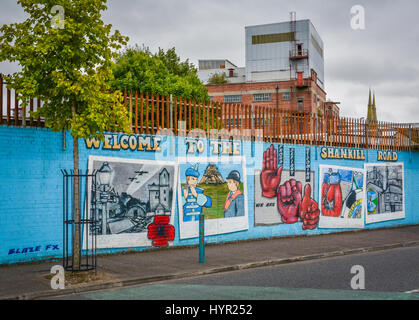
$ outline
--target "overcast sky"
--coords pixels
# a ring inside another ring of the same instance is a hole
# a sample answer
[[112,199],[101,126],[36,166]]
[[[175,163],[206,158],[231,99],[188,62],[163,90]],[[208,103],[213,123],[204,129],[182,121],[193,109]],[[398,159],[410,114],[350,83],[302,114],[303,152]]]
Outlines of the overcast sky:
[[[144,44],[154,51],[159,47],[166,49],[174,47],[183,60],[187,58],[197,66],[198,59],[228,59],[240,67],[245,66],[245,26],[288,21],[290,11],[295,11],[298,19],[310,19],[324,41],[325,77],[325,88],[328,98],[341,102],[341,116],[366,117],[369,86],[376,92],[377,112],[378,120],[400,122],[419,122],[419,0],[286,0],[108,0],[108,9],[103,16],[105,22],[110,23],[130,38],[129,44]],[[17,5],[15,0],[1,0],[0,24],[22,21],[25,16],[23,10]],[[362,5],[365,9],[365,30],[355,30],[351,29],[351,8],[355,5]],[[5,63],[0,63],[0,72],[7,73],[14,71],[15,66]]]

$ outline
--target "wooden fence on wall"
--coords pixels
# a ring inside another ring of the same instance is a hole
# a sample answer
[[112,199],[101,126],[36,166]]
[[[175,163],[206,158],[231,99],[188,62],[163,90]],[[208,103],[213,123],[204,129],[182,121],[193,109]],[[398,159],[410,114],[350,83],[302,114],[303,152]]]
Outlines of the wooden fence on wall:
[[[278,110],[274,105],[270,106],[251,105],[228,103],[216,103],[208,101],[197,101],[183,98],[146,93],[130,92],[125,91],[123,102],[130,114],[132,131],[136,134],[157,134],[162,129],[170,129],[174,135],[185,136],[192,131],[214,138],[220,138],[249,140],[297,144],[334,146],[402,151],[400,150],[419,150],[419,124],[409,124],[385,122],[381,121],[372,122],[362,119],[343,117],[325,117],[314,114],[302,113]],[[13,90],[7,88],[0,73],[0,108],[1,112],[0,125],[19,126],[45,126],[42,118],[34,118],[31,111],[35,111],[42,106],[42,101],[35,98],[30,100],[26,109],[20,105],[18,94]]]

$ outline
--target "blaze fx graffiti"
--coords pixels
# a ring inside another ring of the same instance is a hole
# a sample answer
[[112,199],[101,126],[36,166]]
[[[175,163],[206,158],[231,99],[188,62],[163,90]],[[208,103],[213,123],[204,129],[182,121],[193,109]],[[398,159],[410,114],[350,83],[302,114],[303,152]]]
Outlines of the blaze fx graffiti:
[[91,157],[89,164],[90,170],[97,170],[97,185],[94,189],[97,205],[94,212],[98,222],[95,229],[89,232],[96,232],[98,236],[98,247],[116,247],[148,245],[157,246],[167,246],[169,241],[173,241],[174,237],[173,218],[175,173],[176,169],[174,163],[161,163],[157,161],[150,161],[130,159]]
[[[320,213],[317,202],[312,197],[312,187],[309,181],[303,188],[301,181],[308,180],[306,171],[295,171],[293,167],[291,172],[283,169],[283,166],[278,166],[278,151],[272,144],[263,154],[262,170],[259,176],[259,182],[255,180],[255,220],[256,224],[262,225],[267,222],[270,224],[279,223],[292,224],[301,221],[303,230],[311,229],[316,229],[319,219]],[[272,208],[276,206],[277,210],[276,217],[279,213],[280,221],[274,217],[264,219],[267,214],[265,207]],[[310,177],[310,181],[315,179]],[[260,185],[260,195],[258,193]]]
[[364,180],[363,170],[343,167],[320,165],[319,171],[321,187],[319,188],[320,192],[320,203],[321,213],[319,226],[326,228],[340,227],[343,228],[347,227],[360,228],[364,227],[363,212],[363,178]]

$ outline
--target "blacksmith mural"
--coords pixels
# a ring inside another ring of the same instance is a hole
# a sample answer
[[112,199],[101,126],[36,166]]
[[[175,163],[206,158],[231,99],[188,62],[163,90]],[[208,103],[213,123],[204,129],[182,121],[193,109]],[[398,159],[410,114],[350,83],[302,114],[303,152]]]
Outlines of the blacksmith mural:
[[[174,210],[176,182],[176,166],[174,162],[166,162],[91,156],[89,160],[89,170],[97,170],[97,187],[90,190],[96,189],[96,207],[95,212],[98,222],[95,230],[89,230],[97,233],[97,248],[129,247],[142,246],[167,246],[174,238]],[[94,210],[89,210],[90,215],[94,215]]]

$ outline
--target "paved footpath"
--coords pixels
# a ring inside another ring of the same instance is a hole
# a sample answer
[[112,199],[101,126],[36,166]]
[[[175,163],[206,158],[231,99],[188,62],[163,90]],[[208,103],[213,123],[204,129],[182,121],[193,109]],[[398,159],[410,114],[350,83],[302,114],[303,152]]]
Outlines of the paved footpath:
[[390,249],[400,247],[419,246],[419,226],[404,227],[378,230],[366,230],[316,236],[307,236],[246,241],[206,246],[206,262],[202,265],[198,260],[198,247],[181,247],[151,250],[144,252],[98,256],[98,272],[108,275],[108,280],[70,287],[62,290],[51,290],[49,281],[43,277],[49,274],[52,266],[60,262],[47,262],[16,265],[0,266],[0,299],[39,299],[75,293],[81,293],[112,288],[117,288],[146,283],[153,283],[164,280],[185,278],[193,276],[265,266],[269,266],[328,257]]

